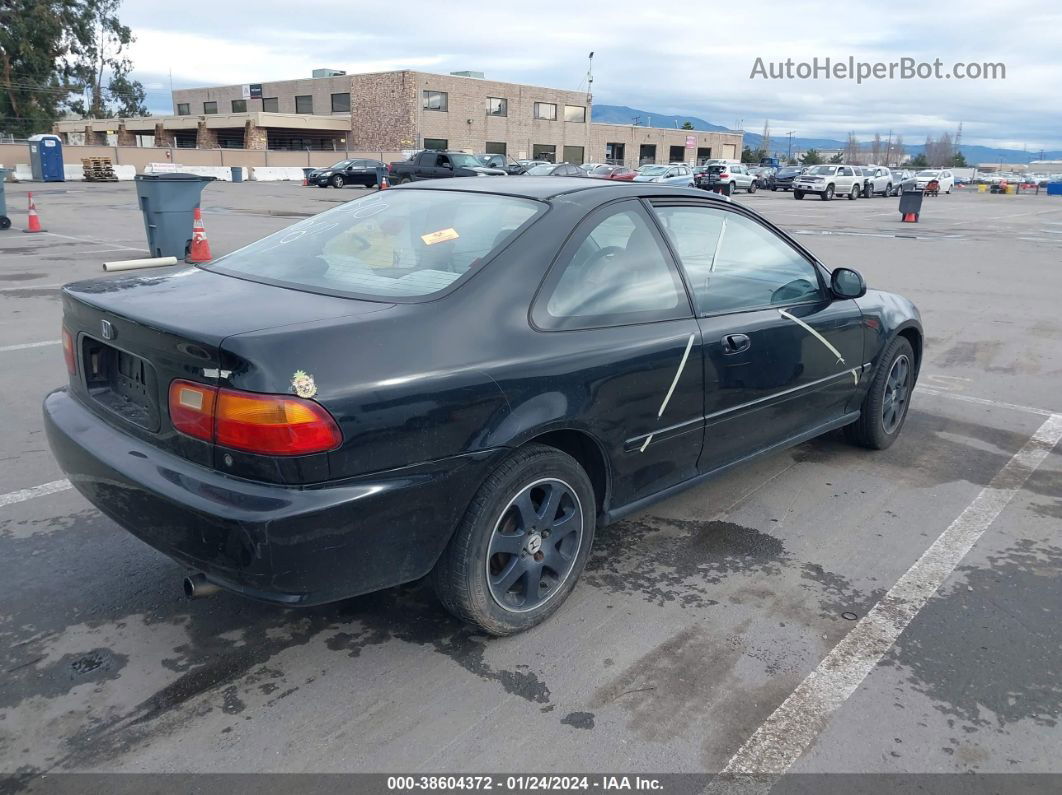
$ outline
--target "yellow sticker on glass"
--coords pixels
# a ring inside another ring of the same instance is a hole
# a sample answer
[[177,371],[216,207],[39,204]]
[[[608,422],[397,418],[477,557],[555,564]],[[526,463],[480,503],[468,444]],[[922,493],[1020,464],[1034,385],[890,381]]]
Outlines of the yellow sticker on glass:
[[442,242],[454,240],[459,238],[458,232],[453,228],[447,228],[428,234],[422,235],[421,238],[425,245],[433,245]]

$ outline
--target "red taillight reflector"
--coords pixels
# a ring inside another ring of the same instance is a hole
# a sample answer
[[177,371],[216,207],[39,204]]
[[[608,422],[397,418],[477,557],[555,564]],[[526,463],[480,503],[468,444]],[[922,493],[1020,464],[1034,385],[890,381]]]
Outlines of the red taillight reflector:
[[169,392],[169,411],[172,424],[179,431],[193,437],[207,441],[213,441],[214,433],[214,410],[217,392],[215,387],[175,379],[171,384]]
[[217,444],[239,450],[269,455],[297,455],[328,451],[338,447],[343,438],[332,416],[317,403],[299,398],[238,392],[219,388],[215,417],[215,440]]
[[341,432],[331,415],[316,402],[294,397],[243,392],[175,379],[169,390],[169,407],[172,425],[182,433],[232,449],[266,455],[303,455],[336,449],[342,441]]
[[72,334],[64,327],[61,331],[61,338],[64,357],[67,369],[70,375],[76,375],[76,354],[74,346],[74,342]]

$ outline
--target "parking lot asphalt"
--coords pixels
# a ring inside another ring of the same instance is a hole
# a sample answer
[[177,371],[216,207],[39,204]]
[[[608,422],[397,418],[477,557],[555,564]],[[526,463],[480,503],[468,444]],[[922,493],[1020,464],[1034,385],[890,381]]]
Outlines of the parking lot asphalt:
[[[720,771],[885,773],[1062,772],[1062,449],[1057,447],[1062,411],[1062,201],[1041,195],[1001,196],[962,191],[926,200],[919,224],[901,224],[896,199],[820,200],[770,192],[734,196],[786,229],[828,264],[856,267],[870,284],[907,295],[919,305],[928,337],[921,378],[903,436],[883,453],[855,449],[835,434],[777,453],[599,532],[588,569],[566,605],[544,625],[511,639],[489,639],[452,620],[419,583],[323,607],[287,610],[228,595],[190,602],[181,593],[182,568],[117,527],[70,488],[48,451],[39,414],[43,395],[66,380],[60,348],[58,285],[98,273],[103,260],[136,257],[146,244],[132,184],[7,185],[15,229],[24,225],[25,192],[32,188],[47,234],[0,233],[0,428],[0,773],[29,788],[40,774],[74,771],[173,772],[713,772]],[[277,183],[212,184],[204,190],[202,210],[215,256],[361,193]]]

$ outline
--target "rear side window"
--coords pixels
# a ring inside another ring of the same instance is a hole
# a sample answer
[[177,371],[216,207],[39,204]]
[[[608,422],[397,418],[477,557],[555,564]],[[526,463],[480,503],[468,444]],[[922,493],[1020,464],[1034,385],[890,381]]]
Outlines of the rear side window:
[[245,278],[315,292],[381,299],[417,299],[441,292],[480,266],[547,208],[538,201],[496,195],[437,190],[396,190],[375,193],[347,203],[296,224],[217,260],[207,268]]
[[633,202],[622,202],[596,214],[583,224],[565,247],[550,272],[531,312],[537,326],[547,329],[569,329],[631,324],[688,317],[692,314],[684,287],[665,250],[663,242],[640,206]]

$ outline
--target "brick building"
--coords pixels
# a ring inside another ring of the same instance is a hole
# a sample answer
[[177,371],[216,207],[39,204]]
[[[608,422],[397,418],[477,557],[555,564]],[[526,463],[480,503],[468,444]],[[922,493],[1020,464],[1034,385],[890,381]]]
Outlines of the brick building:
[[742,132],[708,132],[593,123],[588,95],[581,92],[488,80],[478,73],[463,72],[444,75],[409,70],[350,75],[332,70],[316,70],[312,78],[250,84],[174,90],[172,116],[86,121],[65,120],[56,124],[56,132],[84,137],[85,143],[207,149],[233,149],[277,151],[399,152],[427,148],[450,148],[561,162],[617,162],[633,167],[646,163],[701,162],[710,158],[738,158],[742,148]]

